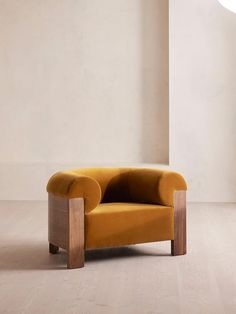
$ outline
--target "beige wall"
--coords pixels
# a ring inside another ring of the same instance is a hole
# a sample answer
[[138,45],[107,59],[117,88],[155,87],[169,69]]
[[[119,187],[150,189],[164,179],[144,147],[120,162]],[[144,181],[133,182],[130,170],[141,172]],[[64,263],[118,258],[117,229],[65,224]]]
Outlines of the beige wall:
[[172,167],[184,173],[189,185],[189,201],[221,201],[236,202],[236,196],[236,63],[236,15],[226,10],[215,0],[179,0],[170,2],[170,163]]
[[1,0],[0,5],[0,84],[1,88],[0,99],[0,141],[1,145],[0,164],[0,199],[42,199],[46,197],[44,190],[46,182],[50,174],[58,169],[88,165],[168,163],[168,1],[164,0],[48,0],[42,1],[20,0]]

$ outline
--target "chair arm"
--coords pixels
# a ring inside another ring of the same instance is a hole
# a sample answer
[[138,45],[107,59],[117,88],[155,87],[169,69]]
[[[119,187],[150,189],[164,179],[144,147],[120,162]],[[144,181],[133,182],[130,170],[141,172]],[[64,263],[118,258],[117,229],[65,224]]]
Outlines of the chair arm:
[[181,190],[187,190],[187,186],[185,181],[183,177],[178,173],[171,171],[167,170],[155,169],[138,169],[130,172],[128,178],[129,184],[129,194],[132,201],[153,203],[156,204],[160,204],[166,206],[174,206],[174,192]]
[[159,194],[161,203],[164,205],[169,206],[174,206],[174,193],[177,191],[183,191],[187,190],[187,185],[185,180],[181,174],[171,171],[163,171],[159,182],[158,189]]
[[47,192],[61,197],[68,198],[84,198],[85,212],[89,212],[95,208],[100,203],[101,199],[101,189],[99,183],[94,179],[88,176],[82,175],[77,174],[72,171],[68,171],[66,172],[59,172],[53,175],[49,180],[47,187]]

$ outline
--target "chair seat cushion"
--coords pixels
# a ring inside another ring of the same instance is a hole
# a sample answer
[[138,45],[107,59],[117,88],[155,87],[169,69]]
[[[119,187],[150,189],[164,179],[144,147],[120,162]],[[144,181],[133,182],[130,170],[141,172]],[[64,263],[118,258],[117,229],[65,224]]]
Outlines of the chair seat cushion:
[[174,236],[174,209],[171,207],[158,205],[138,203],[126,203],[118,202],[116,203],[102,203],[90,212],[85,214],[85,246],[87,249],[92,248],[111,247],[131,244],[167,240],[173,240]]

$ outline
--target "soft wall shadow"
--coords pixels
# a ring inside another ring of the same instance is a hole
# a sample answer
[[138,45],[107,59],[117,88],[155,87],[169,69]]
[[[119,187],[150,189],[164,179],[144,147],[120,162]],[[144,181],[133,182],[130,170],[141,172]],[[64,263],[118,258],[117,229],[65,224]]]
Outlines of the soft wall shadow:
[[169,164],[169,7],[168,0],[146,0],[142,2],[142,90],[142,125],[141,144],[142,162],[147,163],[160,163]]

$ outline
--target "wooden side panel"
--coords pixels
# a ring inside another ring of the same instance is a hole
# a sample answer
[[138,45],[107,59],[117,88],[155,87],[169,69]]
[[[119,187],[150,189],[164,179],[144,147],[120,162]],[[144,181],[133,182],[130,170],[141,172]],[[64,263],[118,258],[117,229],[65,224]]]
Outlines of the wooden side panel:
[[60,248],[67,249],[68,245],[68,233],[69,219],[68,215],[69,207],[69,200],[64,198],[59,197],[49,193],[48,198],[48,241],[55,246],[62,247]]
[[75,198],[69,200],[69,225],[68,248],[68,268],[78,268],[84,266],[84,254],[85,256],[84,249],[84,202],[83,198]]
[[68,199],[49,194],[48,197],[48,230],[49,252],[55,255],[60,247],[67,250],[68,254],[68,259],[67,264],[68,268],[78,268],[84,266],[84,202],[83,198],[76,198]]
[[182,255],[186,254],[186,201],[186,191],[176,191],[174,197],[174,240],[171,241],[171,254],[175,256],[176,255]]

